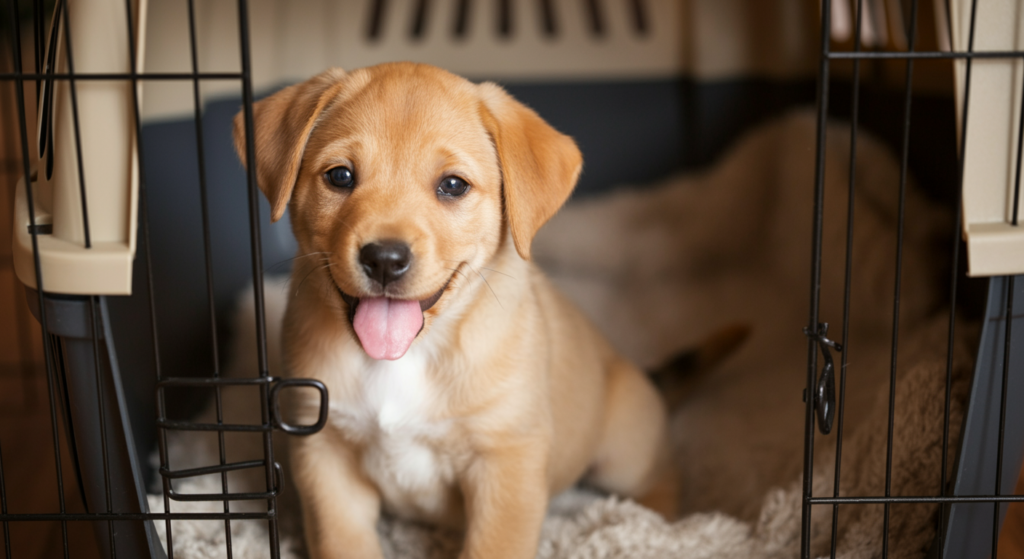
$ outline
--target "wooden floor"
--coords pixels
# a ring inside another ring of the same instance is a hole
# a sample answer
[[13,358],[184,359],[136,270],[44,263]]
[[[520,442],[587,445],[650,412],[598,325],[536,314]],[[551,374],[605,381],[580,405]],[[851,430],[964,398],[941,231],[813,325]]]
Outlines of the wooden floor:
[[[998,559],[1024,559],[1024,503],[1014,503],[1009,506],[1008,512],[1000,539],[998,555]],[[1024,494],[1024,468],[1022,468],[1015,491],[1019,495]]]
[[[46,398],[47,390],[45,384],[27,385],[19,375],[0,377],[0,448],[2,452],[3,484],[6,490],[7,509],[9,513],[51,513],[61,511],[57,487],[56,462],[53,450],[53,430]],[[70,558],[99,559],[100,555],[91,524],[82,522],[13,522],[8,524],[13,558],[46,559],[63,557],[64,533],[66,529]],[[65,507],[66,512],[84,512],[77,485],[68,463],[69,457],[67,447],[62,445],[61,450]],[[57,438],[64,439],[61,431]]]

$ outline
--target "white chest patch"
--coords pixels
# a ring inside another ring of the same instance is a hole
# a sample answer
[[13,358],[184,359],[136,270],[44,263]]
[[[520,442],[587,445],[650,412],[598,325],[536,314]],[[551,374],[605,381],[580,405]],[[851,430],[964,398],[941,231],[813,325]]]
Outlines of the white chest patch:
[[363,445],[362,464],[365,474],[375,482],[388,509],[396,513],[413,517],[428,517],[440,514],[447,505],[446,499],[455,478],[452,456],[438,450],[440,440],[448,430],[448,421],[436,418],[437,395],[427,376],[427,356],[415,347],[397,361],[373,361],[360,354],[345,365],[357,365],[359,379],[354,390],[331,403],[332,424]]

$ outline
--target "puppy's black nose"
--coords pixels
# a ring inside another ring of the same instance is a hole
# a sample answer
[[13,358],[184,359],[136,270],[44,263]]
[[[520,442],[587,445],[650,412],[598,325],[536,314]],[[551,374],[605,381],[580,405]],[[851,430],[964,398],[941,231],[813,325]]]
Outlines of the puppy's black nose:
[[403,241],[386,240],[365,245],[360,249],[359,261],[368,277],[384,286],[401,278],[409,269],[412,257],[410,249]]

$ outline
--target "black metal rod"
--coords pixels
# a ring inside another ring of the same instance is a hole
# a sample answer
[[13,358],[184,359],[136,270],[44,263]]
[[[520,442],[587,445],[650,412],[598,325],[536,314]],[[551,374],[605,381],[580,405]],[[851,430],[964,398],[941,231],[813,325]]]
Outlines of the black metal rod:
[[[954,362],[957,295],[959,275],[959,266],[964,175],[972,65],[973,59],[967,57],[965,65],[964,93],[958,159],[958,176],[952,236],[950,280],[951,289],[950,298],[950,311],[947,346],[947,356],[941,466],[939,496],[947,496],[947,479],[949,444],[951,402],[952,394],[952,373]],[[945,519],[946,503],[940,503],[938,519],[938,559],[943,559],[945,551]],[[973,51],[975,32],[975,21],[977,0],[972,0],[968,46],[968,52]],[[953,35],[951,22],[949,30],[951,45]],[[950,13],[947,0],[947,13]]]
[[[909,58],[906,63],[903,134],[900,171],[895,273],[893,304],[892,341],[890,369],[887,440],[885,496],[891,497],[896,387],[898,356],[899,323],[902,271],[902,260],[904,240],[907,181],[913,84],[913,72],[914,60]],[[915,46],[917,26],[918,0],[913,0],[911,4],[910,29],[908,40],[908,48],[912,52]],[[887,502],[884,508],[883,525],[882,558],[887,559],[889,547],[890,507]]]
[[[42,69],[42,61],[44,54],[44,48],[42,36],[43,34],[43,18],[41,0],[32,0],[33,24],[33,38],[34,60],[34,68],[36,73],[40,73]],[[39,80],[36,80],[36,96],[38,99],[39,89]]]
[[[45,79],[87,81],[101,81],[124,80],[132,79],[132,74],[127,72],[121,73],[105,72],[101,73],[77,73],[73,75],[65,73],[25,73],[21,74],[9,73],[0,73],[0,81],[12,81],[17,79],[34,80]],[[157,80],[190,81],[196,78],[207,80],[240,80],[242,76],[238,73],[226,72],[201,72],[197,74],[185,72],[155,72],[153,73],[136,73],[134,78],[140,80]]]
[[470,13],[470,4],[471,0],[458,0],[454,25],[453,28],[453,35],[457,38],[463,38],[468,34],[468,30]]
[[382,34],[383,21],[386,9],[386,0],[372,0],[373,4],[370,14],[370,19],[367,32],[367,37],[371,40],[377,40]]
[[875,52],[861,52],[844,51],[829,53],[829,59],[859,59],[863,60],[874,59],[912,60],[923,59],[959,59],[982,58],[990,59],[999,58],[1024,58],[1024,51],[996,51],[960,52],[932,51],[902,52],[881,51]]
[[[68,444],[68,452],[72,458],[71,462],[78,487],[81,501],[86,507],[87,513],[89,500],[86,495],[86,486],[83,479],[80,465],[77,459],[79,455],[76,440],[73,421],[70,415],[71,411],[71,402],[66,359],[62,352],[57,352],[54,359],[57,382],[59,403],[63,406],[61,415],[64,420],[65,438]],[[51,333],[50,337],[52,347],[61,347],[61,338]]]
[[159,475],[172,479],[180,479],[190,477],[200,476],[224,472],[236,471],[245,469],[249,469],[263,466],[263,460],[253,460],[244,462],[225,464],[214,466],[200,467],[175,471],[167,470],[161,470]]
[[258,425],[215,423],[197,423],[189,421],[161,420],[157,420],[157,424],[160,428],[165,429],[185,431],[215,431],[222,430],[228,432],[272,432],[273,426],[269,423]]
[[[0,514],[7,514],[8,510],[2,453],[2,444],[0,444]],[[4,521],[2,524],[5,548],[5,559],[11,559],[11,553],[10,532],[8,522]],[[35,45],[36,55],[35,63],[38,71],[39,61],[39,46],[38,41],[33,41]],[[39,18],[38,9],[39,9],[38,2],[33,2],[33,8],[34,16],[37,22]],[[19,19],[17,17],[11,17],[11,25],[17,28]],[[12,3],[13,13],[16,14],[20,11],[16,1]],[[17,328],[19,339],[22,337],[21,332],[21,328]],[[22,354],[23,364],[26,355]],[[19,83],[18,88],[22,87]],[[37,93],[38,91],[38,82],[37,84]]]
[[[109,513],[113,512],[111,505],[112,501],[111,494],[111,479],[110,475],[105,417],[106,413],[104,398],[104,392],[99,351],[100,351],[98,314],[96,310],[96,297],[90,297],[90,321],[92,336],[92,343],[95,378],[97,392],[98,412],[100,428],[102,467],[103,466],[105,498],[105,511]],[[109,545],[112,555],[116,559],[117,553],[112,522],[107,522]]]
[[[54,389],[55,376],[53,358],[54,350],[50,337],[45,306],[44,288],[38,244],[38,233],[34,227],[30,232],[32,241],[34,270],[37,288],[40,294],[39,301],[39,316],[47,378],[47,386],[50,410],[51,432],[56,470],[59,510],[62,515],[66,512],[64,492]],[[20,30],[16,22],[19,21],[17,4],[13,1],[10,6],[13,31],[11,35],[14,66],[16,100],[22,152],[23,180],[30,223],[35,223],[35,213],[29,157],[29,147],[24,94],[24,80],[22,76],[22,59]],[[66,520],[61,520],[63,547],[65,559],[69,556]],[[3,520],[9,520],[9,515],[5,515]]]
[[632,15],[635,32],[639,35],[643,36],[648,34],[649,27],[646,8],[644,4],[644,0],[630,0],[629,2],[631,15]]
[[604,15],[597,0],[584,0],[585,10],[588,16],[588,22],[590,25],[590,30],[593,35],[597,37],[602,37],[605,33],[605,26]]
[[[1024,142],[1024,83],[1022,83],[1022,89],[1021,102],[1019,106],[1020,112],[1020,116],[1018,126],[1016,163],[1011,223],[1014,227],[1018,225],[1020,194],[1021,173],[1022,165],[1021,157],[1022,153],[1022,142]],[[1021,80],[1024,81],[1024,76]]]
[[0,515],[0,521],[13,522],[50,522],[87,521],[91,522],[111,520],[116,521],[179,520],[222,520],[228,518],[235,520],[276,520],[276,514],[271,512],[263,513],[158,513],[152,512],[150,513],[96,513],[92,514],[76,513],[24,513]]
[[[818,105],[816,145],[817,149],[815,165],[814,206],[812,236],[812,254],[810,286],[809,319],[808,330],[818,332],[822,243],[821,243],[824,195],[825,149],[828,109],[831,2],[823,2],[821,25],[821,54],[819,62],[817,101]],[[813,393],[817,371],[817,342],[812,338],[808,338],[808,362],[805,397],[804,463],[803,468],[803,502],[801,524],[801,559],[810,559],[811,531],[811,501],[813,497],[814,407]]]
[[977,495],[975,496],[930,496],[872,497],[868,496],[860,497],[818,498],[811,499],[810,503],[814,505],[855,504],[938,504],[977,503],[999,503],[1024,502],[1024,495]]
[[[171,493],[170,498],[175,501],[184,502],[201,502],[222,501],[226,503],[232,500],[262,500],[274,498],[279,493],[276,491],[258,492],[251,492],[227,494],[223,493],[191,494],[183,494],[175,492]],[[230,517],[225,517],[226,522],[230,520]]]
[[[263,285],[259,203],[259,192],[256,182],[256,155],[255,144],[252,81],[248,19],[248,8],[246,0],[238,0],[240,46],[242,66],[243,111],[245,124],[247,180],[249,207],[250,237],[253,279],[259,376],[269,378],[266,341],[266,330]],[[266,491],[273,491],[275,487],[275,478],[272,434],[269,429],[263,433]],[[277,517],[268,519],[268,528],[272,559],[279,559],[280,555]],[[269,396],[267,385],[261,385],[260,390],[261,422],[266,425],[270,424]],[[276,497],[272,496],[267,499],[268,510],[276,512]]]
[[65,1],[62,11],[62,15],[64,22],[65,42],[71,100],[76,158],[79,182],[81,214],[83,222],[84,244],[85,248],[91,248],[91,231],[90,231],[84,168],[84,159],[82,155],[79,114],[77,100],[77,90],[72,51],[72,40],[70,28],[69,2]]
[[[145,249],[145,259],[151,332],[153,345],[154,370],[157,384],[161,378],[160,354],[154,286],[148,208],[147,183],[145,177],[144,151],[143,146],[140,103],[138,94],[140,74],[136,51],[137,47],[132,6],[132,0],[125,0],[126,26],[128,37],[129,75],[131,85],[136,151],[138,163],[138,182],[140,222],[140,231]],[[158,428],[158,446],[161,464],[163,468],[169,467],[165,430]],[[165,520],[165,535],[168,558],[174,559],[173,533],[170,518]],[[156,389],[157,419],[163,419],[165,415],[165,402],[162,390]],[[171,489],[170,482],[162,478],[164,510],[170,512],[168,493]],[[155,515],[148,519],[156,520]],[[145,24],[140,21],[140,26]]]
[[557,35],[558,29],[553,0],[538,0],[540,9],[542,30],[549,37],[553,37]]
[[513,16],[512,12],[513,8],[511,0],[497,0],[497,32],[500,37],[507,38],[511,36],[513,32]]
[[[1000,495],[1002,482],[1006,419],[1007,398],[1012,336],[1012,327],[1014,308],[1015,275],[1006,276],[1007,289],[1006,306],[1004,316],[1004,348],[1000,406],[1000,415],[997,446],[996,472],[994,494]],[[996,503],[994,507],[992,547],[992,559],[997,557],[1000,528],[1000,504]]]
[[[214,378],[220,377],[216,309],[214,288],[208,193],[206,178],[205,151],[203,138],[202,103],[199,77],[192,80],[193,89],[194,119],[199,179],[204,256],[207,294],[207,303],[211,333],[212,361]],[[194,0],[188,0],[189,32],[191,67],[193,74],[199,73],[197,38],[195,26],[195,17]],[[225,518],[225,542],[227,559],[233,559],[233,546],[230,520]],[[215,392],[215,403],[217,424],[223,424],[223,402],[221,388],[217,386]],[[218,441],[219,461],[222,466],[227,463],[224,431],[218,431]],[[222,492],[226,495],[229,491],[228,476],[227,471],[221,471]],[[226,500],[223,505],[225,514],[230,512],[230,505]]]
[[417,40],[425,37],[428,16],[430,4],[430,0],[416,0],[413,19],[410,31],[410,37]]
[[230,386],[254,386],[270,384],[278,380],[278,378],[274,377],[240,378],[201,378],[179,377],[165,377],[163,380],[159,381],[158,386],[163,388],[170,387],[203,387]]
[[[138,82],[140,78],[136,56],[131,0],[126,0],[126,16],[128,20],[130,73],[132,92],[136,147],[139,172],[139,221],[145,256],[150,326],[153,347],[154,371],[157,383],[156,397],[157,421],[165,419],[166,409],[164,393],[159,387],[162,376],[160,354],[157,315],[156,309],[149,221],[147,184],[145,173],[144,155],[141,124],[141,113],[138,95]],[[173,531],[170,517],[163,517],[150,513],[151,515],[142,519],[164,519],[167,552],[169,559],[174,559]],[[158,424],[158,446],[161,468],[169,468],[166,433]],[[164,478],[162,482],[164,511],[170,511],[170,500],[168,495],[171,490],[170,481]]]
[[[4,474],[2,450],[2,444],[0,444],[0,514],[7,515],[8,511],[6,489]],[[5,520],[2,523],[5,547],[5,559],[11,559],[12,555],[10,537],[9,522]]]
[[[838,497],[840,493],[843,437],[847,372],[849,353],[849,331],[851,300],[854,238],[857,147],[857,134],[859,121],[860,61],[855,59],[853,63],[852,88],[850,148],[848,184],[848,198],[843,313],[843,319],[841,363],[839,371],[839,398],[833,496]],[[856,7],[854,47],[855,51],[860,51],[863,8],[863,0],[858,0]],[[830,557],[834,559],[837,552],[839,504],[833,506]]]

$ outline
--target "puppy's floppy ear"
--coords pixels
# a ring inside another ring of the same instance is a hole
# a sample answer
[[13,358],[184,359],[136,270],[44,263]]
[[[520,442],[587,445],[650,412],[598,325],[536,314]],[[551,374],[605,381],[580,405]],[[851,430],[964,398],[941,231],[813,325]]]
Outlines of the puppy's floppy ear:
[[[345,73],[341,68],[332,68],[304,82],[290,86],[254,104],[255,144],[257,182],[270,203],[272,221],[276,221],[283,216],[297,179],[302,157],[307,141],[319,115],[336,95],[344,81]],[[235,148],[244,165],[246,161],[246,148],[244,112],[239,112],[234,119],[233,133]]]
[[566,201],[576,184],[582,165],[582,156],[573,139],[558,132],[533,111],[515,100],[498,86],[492,83],[482,83],[479,88],[483,104],[481,116],[485,126],[494,140],[502,172],[505,211],[516,249],[522,258],[529,260],[532,240],[540,227],[550,219]]

